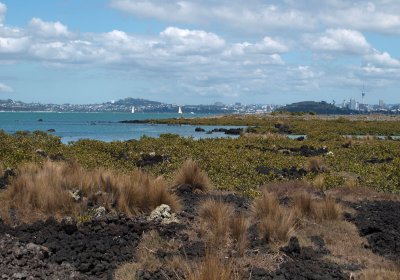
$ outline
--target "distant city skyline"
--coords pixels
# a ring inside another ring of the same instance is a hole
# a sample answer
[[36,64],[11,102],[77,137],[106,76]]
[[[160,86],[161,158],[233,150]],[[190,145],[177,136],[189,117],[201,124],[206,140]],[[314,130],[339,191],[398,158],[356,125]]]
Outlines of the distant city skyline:
[[400,2],[396,0],[347,1],[343,0],[316,1],[312,0],[285,1],[203,0],[182,1],[142,0],[45,0],[37,1],[15,0],[0,0],[0,99],[20,100],[26,102],[87,104],[98,103],[130,97],[180,104],[212,104],[216,102],[251,104],[284,104],[309,100],[341,103],[345,99],[362,100],[361,93],[365,90],[365,103],[378,104],[381,99],[385,104],[400,103]]

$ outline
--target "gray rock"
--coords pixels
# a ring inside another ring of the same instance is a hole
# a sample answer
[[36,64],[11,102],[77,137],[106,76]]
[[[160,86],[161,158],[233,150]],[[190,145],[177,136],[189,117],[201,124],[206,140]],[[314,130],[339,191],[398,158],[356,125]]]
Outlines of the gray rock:
[[171,213],[171,207],[165,204],[162,204],[152,211],[149,217],[150,220],[159,221],[163,223],[168,224],[174,222],[178,223],[179,222],[178,220],[175,216],[175,214]]

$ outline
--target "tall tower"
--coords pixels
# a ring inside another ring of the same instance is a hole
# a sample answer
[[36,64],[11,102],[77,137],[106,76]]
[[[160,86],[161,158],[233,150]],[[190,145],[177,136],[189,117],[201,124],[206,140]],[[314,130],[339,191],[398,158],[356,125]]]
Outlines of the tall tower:
[[364,102],[364,98],[366,94],[365,90],[365,86],[364,84],[361,92],[362,96],[362,102],[363,106],[365,103]]

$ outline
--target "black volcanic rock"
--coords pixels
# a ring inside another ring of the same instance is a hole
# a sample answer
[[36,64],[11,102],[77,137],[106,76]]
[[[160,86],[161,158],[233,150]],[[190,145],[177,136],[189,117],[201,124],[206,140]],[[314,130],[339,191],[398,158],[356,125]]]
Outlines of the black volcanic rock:
[[348,220],[353,222],[357,227],[361,236],[365,236],[368,241],[369,245],[373,252],[393,260],[400,260],[400,201],[367,201],[360,204],[354,204],[353,206],[357,211],[356,217],[348,217]]

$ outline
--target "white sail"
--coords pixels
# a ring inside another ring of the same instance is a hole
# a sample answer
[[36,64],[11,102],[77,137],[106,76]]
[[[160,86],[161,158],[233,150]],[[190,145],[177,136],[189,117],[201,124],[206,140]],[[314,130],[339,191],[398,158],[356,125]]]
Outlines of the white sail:
[[178,114],[183,114],[181,107],[180,105],[178,109]]
[[131,113],[135,113],[135,108],[136,107],[132,106]]

